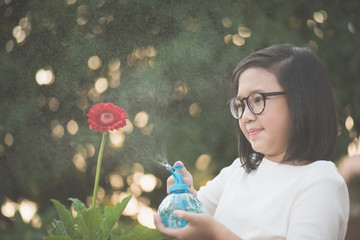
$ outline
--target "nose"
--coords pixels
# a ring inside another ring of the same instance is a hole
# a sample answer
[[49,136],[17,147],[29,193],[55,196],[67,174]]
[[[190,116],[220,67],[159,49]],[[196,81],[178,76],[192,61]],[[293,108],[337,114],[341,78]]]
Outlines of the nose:
[[248,104],[246,104],[242,117],[240,120],[242,120],[246,122],[254,121],[256,119],[256,115],[250,110]]

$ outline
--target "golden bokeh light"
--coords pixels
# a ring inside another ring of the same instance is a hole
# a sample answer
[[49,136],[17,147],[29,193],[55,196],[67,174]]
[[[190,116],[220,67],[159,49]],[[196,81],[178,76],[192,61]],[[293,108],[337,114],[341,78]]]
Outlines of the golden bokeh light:
[[355,28],[352,22],[349,22],[348,25],[348,29],[351,33],[355,34],[356,32]]
[[239,27],[238,30],[239,35],[243,38],[249,38],[251,35],[251,30],[249,28],[245,27],[241,26],[243,27]]
[[185,97],[188,92],[188,88],[186,84],[187,83],[185,83],[181,81],[178,81],[174,83],[173,88],[173,97],[177,100],[181,100]]
[[18,26],[14,27],[13,31],[13,35],[17,42],[17,43],[21,43],[24,42],[25,38],[26,38],[26,34],[24,30],[20,27],[22,26]]
[[321,10],[317,12],[314,12],[313,17],[314,20],[319,23],[322,23],[327,20],[327,12],[323,10]]
[[133,175],[133,183],[138,184],[136,185],[140,185],[141,181],[141,179],[144,175],[144,173],[139,171],[140,172],[135,172]]
[[94,88],[92,88],[88,91],[88,95],[87,95],[90,100],[94,102],[98,102],[99,101],[101,96],[99,92]]
[[97,92],[101,94],[101,93],[105,92],[108,88],[109,84],[108,86],[108,80],[105,78],[98,78],[95,83],[95,88]]
[[52,129],[52,137],[55,139],[60,139],[64,136],[65,130],[64,132],[64,127],[59,123],[55,125]]
[[75,135],[78,131],[79,128],[77,123],[76,121],[72,119],[73,120],[70,120],[67,124],[67,130],[71,135]]
[[100,68],[102,64],[102,63],[101,59],[97,56],[91,56],[88,60],[88,67],[93,70],[96,70]]
[[87,154],[89,157],[93,157],[94,156],[96,151],[94,145],[93,145],[89,143],[88,143],[84,146],[86,146]]
[[55,77],[52,70],[50,69],[39,69],[36,74],[35,77],[36,81],[38,85],[50,85],[54,82],[55,78]]
[[208,154],[203,154],[201,155],[197,158],[195,166],[196,166],[196,168],[202,171],[206,170],[209,166],[211,161],[211,156]]
[[86,24],[88,21],[86,18],[82,17],[78,17],[77,20],[77,24],[81,26]]
[[135,173],[144,173],[144,167],[139,163],[134,163],[132,167],[132,172]]
[[138,212],[138,200],[134,197],[132,197],[127,206],[124,210],[123,213],[126,216],[135,216]]
[[14,48],[15,45],[13,40],[9,40],[9,42],[8,40],[5,46],[5,49],[7,53],[11,52]]
[[5,135],[4,141],[7,146],[10,147],[13,145],[14,140],[12,134],[8,133]]
[[193,117],[197,117],[201,114],[202,110],[199,104],[198,103],[194,103],[190,105],[189,110],[189,114]]
[[133,126],[132,122],[128,119],[126,119],[126,125],[122,128],[118,130],[120,130],[125,133],[128,134],[130,134],[133,130]]
[[352,117],[350,116],[348,116],[345,121],[345,126],[348,131],[349,131],[353,128],[354,124],[354,121]]
[[48,106],[49,104],[49,109],[54,112],[57,111],[60,105],[60,103],[58,99],[54,97],[52,97],[49,101]]
[[316,27],[316,25],[317,25],[315,21],[311,19],[308,19],[307,22],[308,29],[309,27],[310,29]]
[[355,143],[353,142],[351,142],[348,146],[348,155],[351,157],[355,155],[357,151],[357,147]]
[[81,144],[80,144],[76,146],[76,151],[79,155],[80,153],[82,157],[86,159],[88,156],[88,152],[86,148],[87,147],[85,147]]
[[113,59],[109,62],[108,66],[110,71],[113,72],[114,72],[120,69],[121,63],[119,59]]
[[103,201],[105,197],[105,189],[103,187],[99,186],[98,189],[97,200],[101,202],[103,202]]
[[146,56],[150,58],[155,57],[157,54],[157,52],[154,46],[152,45],[150,45],[146,47],[145,52]]
[[156,186],[157,182],[157,180],[155,176],[151,174],[146,174],[142,176],[141,175],[140,181],[140,185],[142,190],[146,192],[152,192]]
[[28,18],[25,17],[25,18],[20,19],[19,24],[19,25],[25,32],[26,36],[30,34],[31,28],[31,24],[28,19]]
[[144,127],[140,129],[141,133],[145,135],[149,135],[153,132],[154,128],[154,124],[151,124],[147,125]]
[[136,184],[137,183],[132,183],[128,189],[129,192],[133,194],[134,194],[135,197],[139,197],[142,193],[142,189],[141,189],[140,185]]
[[137,221],[142,225],[152,229],[155,229],[154,221],[154,217],[153,216],[156,212],[155,210],[147,206],[142,206],[139,210],[139,212],[137,216]]
[[25,223],[29,223],[30,221],[33,217],[37,211],[38,209],[38,207],[36,203],[29,200],[23,199],[25,200],[22,200],[19,207],[19,211],[23,220]]
[[66,0],[66,2],[68,5],[72,5],[76,3],[77,0]]
[[84,157],[79,153],[78,153],[73,156],[73,163],[76,168],[79,172],[85,172],[87,168],[87,164]]
[[232,21],[227,17],[223,18],[221,21],[222,25],[226,28],[231,28],[232,26]]
[[157,52],[154,46],[152,45],[148,45],[147,47],[143,47],[135,48],[132,52],[132,53],[127,56],[127,65],[130,66],[135,66],[140,68],[144,68],[148,66],[154,66],[155,63],[154,58],[157,54]]
[[109,178],[110,182],[111,185],[113,189],[118,190],[122,189],[124,186],[124,182],[122,176],[118,174],[110,174]]
[[224,36],[224,41],[226,44],[230,44],[232,41],[232,34],[228,34]]
[[109,77],[110,75],[109,82],[110,83],[108,83],[111,88],[115,88],[119,86],[120,84],[121,75],[121,71],[119,70],[115,70],[117,71],[113,71],[109,72]]
[[1,207],[1,212],[5,217],[10,218],[14,217],[16,212],[18,208],[18,204],[9,200],[10,199],[6,199]]
[[317,51],[319,47],[318,48],[318,44],[313,40],[310,40],[308,43],[309,47],[314,51]]
[[232,36],[232,41],[234,45],[239,46],[243,46],[245,43],[245,39],[238,34],[236,34]]
[[110,134],[110,141],[114,147],[121,148],[124,144],[125,139],[125,135],[122,131],[116,130],[115,131],[111,131]]
[[314,27],[314,34],[318,37],[322,39],[323,39],[324,35],[323,30],[322,29],[318,27]]
[[85,96],[83,96],[79,98],[76,102],[77,107],[82,110],[85,111],[89,105],[88,98]]
[[139,59],[144,59],[146,55],[146,53],[145,48],[142,47],[140,48],[135,49],[135,52],[134,53],[136,58]]
[[31,222],[31,226],[37,229],[41,229],[42,225],[42,221],[40,216],[36,214],[35,214],[32,219]]
[[47,98],[42,94],[40,94],[37,98],[37,103],[38,107],[42,108],[43,107],[48,103],[47,100]]
[[134,122],[135,126],[139,128],[143,128],[147,125],[149,120],[149,115],[144,111],[140,111],[142,112],[138,112],[135,117]]

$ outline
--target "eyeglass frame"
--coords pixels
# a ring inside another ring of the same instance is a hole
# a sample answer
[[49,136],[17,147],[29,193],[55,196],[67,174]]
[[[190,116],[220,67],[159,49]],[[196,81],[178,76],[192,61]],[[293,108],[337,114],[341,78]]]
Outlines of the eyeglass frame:
[[[285,91],[281,91],[279,92],[270,92],[266,93],[258,92],[254,92],[250,93],[247,97],[242,98],[234,97],[229,100],[228,104],[230,104],[230,111],[232,116],[236,119],[241,119],[245,110],[245,105],[242,101],[246,100],[246,105],[253,114],[258,115],[262,113],[265,109],[266,105],[266,101],[267,97],[271,96],[284,95],[287,93]],[[248,98],[252,95],[254,95],[255,94],[260,94],[262,97],[264,101],[263,108],[260,112],[256,113],[250,106],[248,102]],[[237,99],[241,102],[243,109],[240,117],[235,117],[235,112],[234,114],[233,109],[230,103],[233,101],[235,101]]]

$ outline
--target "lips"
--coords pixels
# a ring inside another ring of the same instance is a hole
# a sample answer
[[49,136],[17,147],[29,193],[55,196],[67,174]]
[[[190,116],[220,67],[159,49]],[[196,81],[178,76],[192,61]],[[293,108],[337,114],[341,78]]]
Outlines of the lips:
[[248,129],[248,132],[249,136],[253,136],[256,135],[262,131],[263,131],[263,128],[250,128],[252,129]]

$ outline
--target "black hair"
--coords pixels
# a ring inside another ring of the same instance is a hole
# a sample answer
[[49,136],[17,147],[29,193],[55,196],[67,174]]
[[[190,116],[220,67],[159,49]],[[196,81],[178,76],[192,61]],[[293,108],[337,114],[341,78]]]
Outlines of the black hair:
[[[275,75],[279,83],[285,91],[290,110],[291,120],[288,141],[288,147],[284,157],[281,163],[296,161],[306,161],[313,162],[319,160],[330,160],[334,155],[337,142],[338,130],[335,104],[331,89],[330,82],[324,66],[319,57],[308,48],[304,47],[298,47],[288,44],[277,44],[251,54],[242,60],[235,69],[232,76],[233,83],[232,92],[234,98],[237,94],[238,90],[239,78],[243,71],[252,67],[258,67],[266,70]],[[241,163],[247,172],[256,169],[264,155],[256,152],[253,150],[250,143],[240,129],[238,121],[236,119],[236,125],[238,140],[238,152]]]

